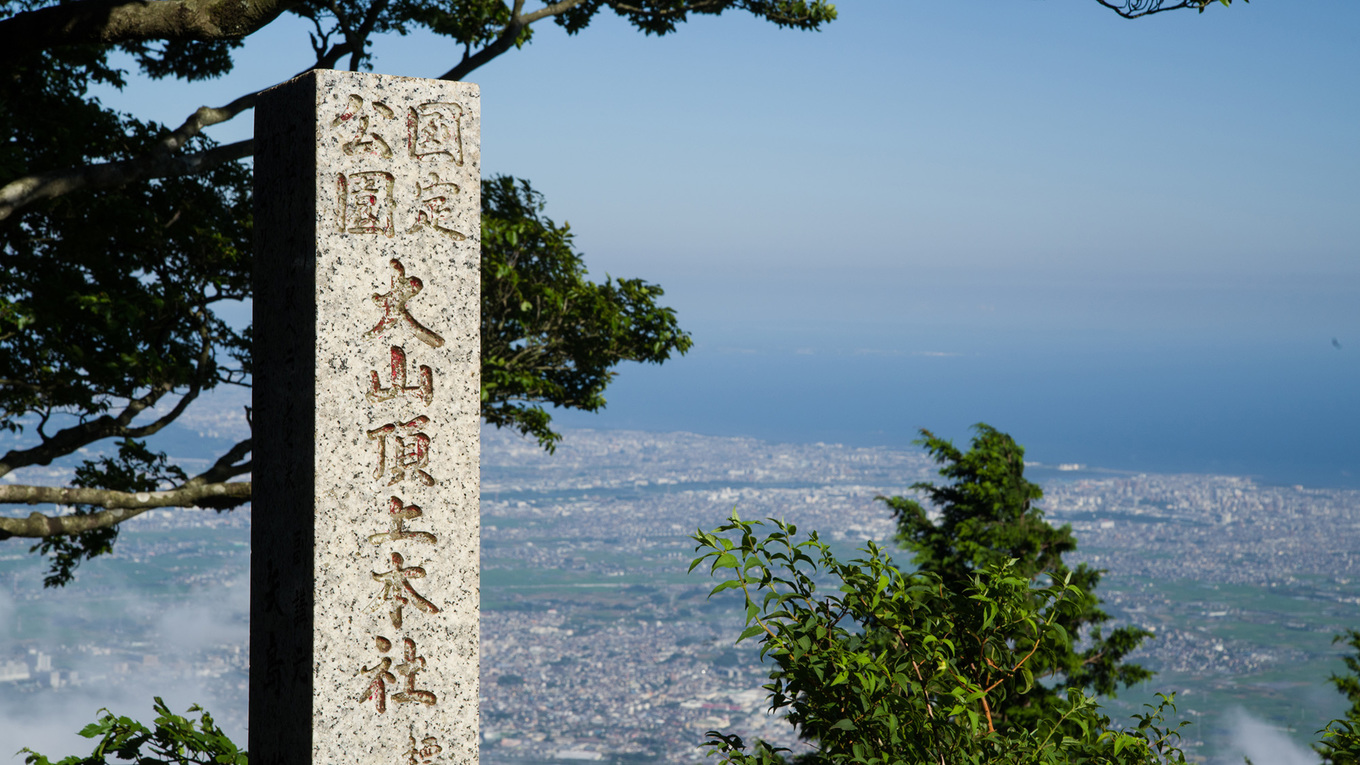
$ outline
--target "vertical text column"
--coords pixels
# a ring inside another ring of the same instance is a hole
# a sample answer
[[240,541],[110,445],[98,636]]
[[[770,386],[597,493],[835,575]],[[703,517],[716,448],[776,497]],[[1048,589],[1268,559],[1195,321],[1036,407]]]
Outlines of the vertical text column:
[[[293,290],[262,284],[274,274],[268,239],[289,236],[267,210],[270,196],[304,184],[300,177],[277,180],[278,190],[263,187],[273,176],[259,167],[256,334],[310,332],[309,341],[293,341],[293,378],[264,370],[274,360],[257,356],[257,440],[268,439],[261,382],[286,387],[312,377],[311,483],[307,507],[296,507],[297,488],[286,503],[267,506],[264,495],[255,500],[252,568],[258,610],[274,609],[273,622],[286,621],[287,605],[273,602],[267,590],[287,591],[290,576],[310,577],[311,603],[292,602],[293,610],[310,610],[310,688],[289,688],[291,700],[255,689],[271,681],[255,673],[273,668],[295,677],[297,668],[270,665],[267,641],[252,634],[251,755],[266,756],[256,743],[256,728],[302,724],[282,706],[309,702],[310,762],[399,765],[477,761],[479,279],[479,100],[475,85],[318,70],[279,87],[262,99],[260,120],[275,103],[302,99],[312,106],[310,129],[288,140],[313,142],[315,155],[306,192],[314,208],[293,223],[312,230],[313,265],[284,271],[310,271],[311,284]],[[300,522],[311,526],[311,556],[279,547]],[[257,164],[288,147],[273,147],[257,129]],[[273,456],[286,462],[306,460],[305,449]],[[288,301],[311,303],[310,321],[299,308]],[[290,567],[280,556],[308,560]],[[271,467],[262,459],[257,475]]]

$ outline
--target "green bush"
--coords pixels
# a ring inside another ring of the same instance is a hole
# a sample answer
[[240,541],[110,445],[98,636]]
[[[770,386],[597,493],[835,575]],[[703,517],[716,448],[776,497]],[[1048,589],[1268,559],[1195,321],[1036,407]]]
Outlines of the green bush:
[[[705,564],[720,581],[710,594],[737,589],[743,597],[746,628],[737,640],[758,639],[762,657],[773,664],[768,689],[771,712],[782,712],[816,751],[799,759],[820,763],[1127,763],[1185,762],[1178,745],[1180,725],[1168,726],[1163,715],[1174,708],[1172,696],[1124,729],[1114,727],[1093,698],[1078,688],[1067,688],[1054,720],[1044,719],[1031,729],[997,727],[992,710],[1036,689],[1034,666],[1051,665],[1071,644],[1062,622],[1085,605],[1084,594],[1071,584],[1071,573],[1042,587],[1017,574],[1014,559],[974,572],[960,589],[952,589],[934,572],[903,574],[873,541],[862,549],[863,556],[843,563],[815,533],[800,539],[794,526],[780,521],[743,521],[734,514],[723,527],[694,534],[700,553],[689,570]],[[783,763],[782,751],[760,740],[748,746],[737,736],[709,730],[706,746],[725,763]],[[819,592],[819,579],[830,584]]]
[[49,758],[26,747],[19,752],[26,754],[25,765],[108,765],[110,758],[117,758],[113,762],[144,765],[248,765],[248,754],[233,742],[217,727],[209,713],[197,705],[189,706],[188,713],[200,713],[198,720],[173,714],[160,697],[155,697],[154,708],[157,715],[153,730],[128,717],[117,717],[106,709],[100,710],[98,720],[79,731],[82,737],[100,740],[90,755],[85,757],[73,755],[54,763]]

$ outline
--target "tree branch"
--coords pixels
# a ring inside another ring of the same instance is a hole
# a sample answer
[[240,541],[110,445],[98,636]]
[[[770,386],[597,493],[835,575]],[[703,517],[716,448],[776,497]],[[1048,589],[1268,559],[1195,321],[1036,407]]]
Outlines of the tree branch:
[[696,0],[688,5],[665,8],[647,8],[613,0],[608,2],[609,6],[617,12],[651,16],[656,18],[683,17],[690,13],[698,13],[711,12],[715,9],[723,8],[726,4],[723,0]]
[[519,12],[523,4],[522,0],[515,5],[515,16],[526,26],[547,17],[556,16],[561,14],[573,7],[580,4],[584,0],[564,0],[544,7],[527,15],[520,15]]
[[155,434],[179,417],[191,401],[197,397],[200,387],[195,383],[167,414],[143,426],[129,427],[133,419],[144,410],[152,406],[171,389],[164,386],[154,389],[143,396],[133,400],[115,417],[107,415],[58,431],[38,445],[25,450],[12,450],[0,458],[0,475],[5,475],[15,469],[29,465],[45,465],[60,457],[67,455],[92,442],[108,438],[119,437],[139,438]]
[[153,153],[127,160],[71,168],[18,179],[0,189],[0,220],[4,220],[19,209],[33,203],[81,190],[99,190],[116,188],[145,179],[171,177],[202,172],[227,162],[238,160],[253,155],[253,139],[248,139],[187,156]]
[[520,15],[524,0],[518,0],[513,7],[510,20],[496,39],[470,56],[465,55],[459,63],[439,78],[440,80],[459,81],[478,68],[504,53],[514,46],[521,32],[530,24],[545,18],[560,15],[571,8],[581,4],[585,0],[564,0],[544,7],[527,15]]
[[452,81],[460,81],[474,70],[487,63],[510,49],[513,45],[523,27],[512,19],[497,39],[470,56],[466,56],[455,66],[438,79]]
[[34,504],[80,504],[101,506],[107,509],[87,515],[46,516],[35,512],[24,518],[0,518],[0,540],[13,537],[40,538],[67,535],[113,526],[155,508],[200,506],[226,509],[248,503],[251,498],[251,482],[209,483],[164,491],[132,493],[90,488],[65,488],[11,485],[0,486],[0,502]]
[[155,40],[234,40],[244,38],[273,21],[297,0],[80,0],[21,13],[0,22],[0,62],[9,63],[46,48],[72,44],[113,44]]
[[1131,19],[1162,12],[1190,8],[1202,10],[1207,5],[1209,0],[1178,0],[1168,3],[1163,0],[1120,0],[1116,3],[1109,0],[1096,0],[1099,4],[1116,12],[1119,16]]
[[150,153],[154,155],[169,155],[179,150],[193,137],[199,134],[207,127],[230,120],[242,112],[254,107],[261,91],[256,91],[239,97],[228,104],[220,107],[200,107],[178,128],[156,144]]
[[253,439],[246,439],[233,447],[208,470],[174,489],[150,492],[125,492],[93,488],[67,488],[13,485],[0,485],[0,503],[92,505],[105,509],[86,515],[48,516],[35,512],[24,518],[0,518],[0,540],[13,537],[40,538],[75,534],[116,525],[152,509],[164,507],[207,507],[222,510],[236,507],[251,501],[252,482],[225,482],[230,478],[250,473],[252,461],[236,462],[252,451]]
[[203,473],[187,482],[186,487],[195,485],[217,483],[250,472],[252,462],[238,463],[245,455],[251,453],[253,446],[253,438],[242,440],[216,461],[213,466]]
[[[387,8],[388,0],[379,0],[370,4],[358,28],[352,32],[346,27],[343,31],[346,39],[346,43],[352,50],[350,65],[350,71],[357,72],[367,55],[366,50],[368,40],[382,13]],[[343,17],[337,10],[336,15],[337,21]]]
[[[229,120],[255,106],[261,90],[240,97],[222,107],[199,107],[182,125],[160,140],[147,154],[124,161],[83,166],[20,178],[0,188],[0,222],[28,204],[84,189],[99,190],[119,187],[141,180],[204,172],[226,162],[239,160],[253,155],[253,138],[222,146],[187,157],[176,157],[175,153],[206,128]],[[314,68],[331,69],[339,59],[353,51],[353,45],[342,42],[319,57]]]

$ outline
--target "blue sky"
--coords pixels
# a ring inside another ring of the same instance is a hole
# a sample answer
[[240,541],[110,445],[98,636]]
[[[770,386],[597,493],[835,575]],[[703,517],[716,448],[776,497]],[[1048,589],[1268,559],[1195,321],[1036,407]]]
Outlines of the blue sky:
[[[483,91],[483,172],[527,176],[547,197],[552,218],[571,221],[594,275],[639,276],[660,283],[698,343],[690,356],[657,369],[624,368],[604,415],[562,417],[564,424],[905,444],[919,426],[958,436],[982,419],[1014,433],[1042,462],[1077,461],[1134,469],[1216,469],[1271,474],[1270,466],[1290,462],[1273,480],[1355,481],[1360,474],[1360,257],[1360,5],[1345,0],[1265,1],[1126,21],[1088,0],[988,0],[934,2],[841,2],[840,19],[818,34],[780,30],[739,15],[695,19],[667,38],[646,37],[605,16],[575,38],[541,25],[532,43],[473,74]],[[270,28],[247,46],[237,74],[208,88],[158,84],[129,88],[126,104],[175,124],[202,102],[218,104],[306,65],[305,25]],[[375,72],[437,77],[458,57],[455,47],[427,34],[379,42]],[[246,120],[215,130],[223,141],[247,134]]]

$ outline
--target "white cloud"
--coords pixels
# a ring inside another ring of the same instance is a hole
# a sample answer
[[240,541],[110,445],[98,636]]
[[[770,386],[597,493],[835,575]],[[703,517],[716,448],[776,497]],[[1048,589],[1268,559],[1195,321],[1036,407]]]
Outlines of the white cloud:
[[212,586],[196,593],[191,603],[164,612],[155,629],[160,644],[176,654],[186,656],[207,648],[225,644],[248,642],[248,622],[250,589],[248,574],[243,574],[233,580]]
[[1250,759],[1254,765],[1316,765],[1321,761],[1316,753],[1297,743],[1281,731],[1238,707],[1228,711],[1224,720],[1228,729],[1228,739],[1221,759],[1226,762],[1242,762],[1244,757]]
[[[248,634],[249,582],[247,573],[233,579],[196,589],[185,600],[173,602],[168,609],[166,599],[133,598],[120,591],[116,597],[124,611],[134,614],[162,613],[149,634],[154,643],[146,652],[156,657],[155,669],[144,669],[134,664],[130,671],[116,675],[117,680],[24,693],[0,693],[0,765],[20,765],[24,757],[16,752],[22,747],[32,748],[55,761],[69,755],[89,755],[95,743],[78,735],[79,728],[95,721],[101,707],[151,725],[155,717],[152,707],[154,696],[163,697],[172,712],[183,715],[192,703],[203,704],[232,739],[244,747],[246,731],[230,720],[245,720],[245,709],[231,709],[244,703],[240,693],[233,699],[222,693],[219,679],[190,672],[162,672],[180,662],[191,663],[198,653],[222,646],[240,645],[244,652]],[[112,673],[110,656],[83,656],[72,665],[73,656],[67,653],[61,675],[67,679],[72,669],[84,680]],[[0,623],[7,623],[18,607],[0,591]]]

